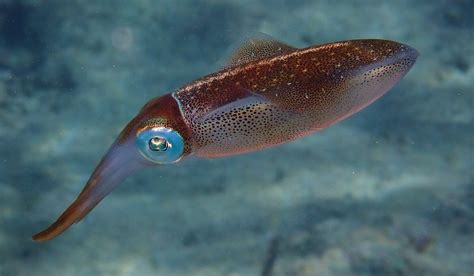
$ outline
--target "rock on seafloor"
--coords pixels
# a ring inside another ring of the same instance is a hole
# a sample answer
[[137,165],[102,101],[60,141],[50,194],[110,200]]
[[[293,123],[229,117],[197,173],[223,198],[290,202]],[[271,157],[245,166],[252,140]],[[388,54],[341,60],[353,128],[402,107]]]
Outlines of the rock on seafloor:
[[[472,1],[421,0],[381,1],[283,1],[171,1],[73,1],[0,0],[0,275],[264,275],[470,275],[474,274],[474,207],[473,142],[474,26]],[[183,164],[146,170],[129,178],[83,221],[57,239],[47,243],[32,243],[30,236],[57,216],[77,194],[104,152],[126,122],[149,100],[213,71],[234,42],[254,31],[264,32],[298,47],[333,41],[360,38],[381,38],[399,41],[415,47],[421,54],[413,69],[393,90],[374,104],[346,121],[306,138],[262,152],[215,160],[188,160]]]

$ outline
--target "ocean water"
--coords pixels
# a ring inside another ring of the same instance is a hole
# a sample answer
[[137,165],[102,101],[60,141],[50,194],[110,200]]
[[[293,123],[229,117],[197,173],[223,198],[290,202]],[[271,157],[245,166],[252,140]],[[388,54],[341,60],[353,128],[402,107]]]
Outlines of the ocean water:
[[[160,1],[0,0],[0,276],[23,275],[409,275],[474,275],[474,38],[474,0],[331,1],[327,0],[201,1]],[[408,44],[421,52],[417,62],[400,83],[381,99],[343,122],[302,139],[266,150],[232,157],[206,160],[192,158],[181,163],[142,170],[128,178],[82,221],[54,240],[41,243],[32,241],[31,236],[51,223],[78,194],[102,156],[123,127],[149,99],[168,93],[191,81],[214,71],[235,42],[253,32],[263,32],[296,47],[357,38],[384,38]]]

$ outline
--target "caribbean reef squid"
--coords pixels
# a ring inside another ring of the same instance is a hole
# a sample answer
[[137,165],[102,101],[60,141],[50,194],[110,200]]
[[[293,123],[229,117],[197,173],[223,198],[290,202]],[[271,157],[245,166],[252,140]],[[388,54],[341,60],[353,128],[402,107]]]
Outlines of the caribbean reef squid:
[[302,48],[296,48],[266,36],[257,36],[249,39],[238,47],[221,70],[196,80],[171,93],[150,100],[124,128],[96,168],[85,186],[75,200],[52,225],[32,237],[37,241],[50,240],[81,220],[106,196],[128,176],[139,169],[150,166],[176,163],[191,155],[204,158],[222,157],[255,151],[288,142],[328,127],[346,118],[367,106],[390,90],[413,66],[419,53],[409,46],[394,41],[370,39],[344,41]]

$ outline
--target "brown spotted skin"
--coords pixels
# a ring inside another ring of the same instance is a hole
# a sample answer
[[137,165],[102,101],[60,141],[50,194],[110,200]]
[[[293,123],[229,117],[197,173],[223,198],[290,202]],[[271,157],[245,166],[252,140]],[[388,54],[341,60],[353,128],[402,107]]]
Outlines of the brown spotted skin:
[[[416,60],[417,52],[408,46],[395,42],[383,40],[356,40],[329,44],[301,49],[229,68],[198,80],[186,86],[174,93],[174,97],[179,100],[184,119],[191,129],[193,152],[198,156],[213,157],[230,155],[257,150],[292,140],[328,126],[349,116],[371,103],[386,92],[407,73]],[[255,99],[249,101],[241,100],[247,97]],[[229,106],[220,111],[221,106]]]

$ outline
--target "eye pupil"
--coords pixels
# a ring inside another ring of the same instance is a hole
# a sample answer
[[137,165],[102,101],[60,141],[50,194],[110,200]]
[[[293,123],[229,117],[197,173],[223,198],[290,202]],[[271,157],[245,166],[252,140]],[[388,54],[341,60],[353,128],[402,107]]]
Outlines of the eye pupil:
[[168,143],[166,139],[159,137],[154,137],[149,140],[149,148],[153,151],[166,151],[168,148]]

